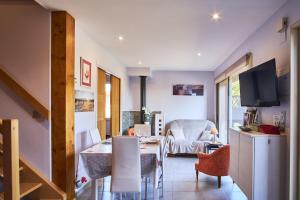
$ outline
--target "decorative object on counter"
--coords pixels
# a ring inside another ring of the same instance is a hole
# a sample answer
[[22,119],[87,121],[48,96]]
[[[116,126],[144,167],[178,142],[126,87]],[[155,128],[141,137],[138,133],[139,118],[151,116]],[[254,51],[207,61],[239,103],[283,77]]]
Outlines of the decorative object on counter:
[[142,109],[144,112],[144,124],[150,125],[148,124],[150,124],[151,116],[151,112],[147,107],[143,107]]
[[86,60],[81,57],[80,60],[80,65],[81,69],[80,73],[81,81],[81,85],[84,86],[91,87],[91,62],[90,62]]
[[128,136],[135,136],[134,129],[133,125],[132,127],[131,125],[127,130]]
[[239,127],[242,131],[249,132],[252,130],[251,128],[243,126],[239,126]]
[[177,95],[190,96],[203,96],[204,94],[204,85],[196,85],[180,84],[175,84],[177,85],[173,85],[173,95]]
[[283,111],[279,114],[277,114],[273,115],[273,125],[279,128],[279,130],[283,132],[285,131],[286,115],[286,111]]
[[257,121],[258,117],[257,113],[257,109],[254,109],[248,108],[246,112],[244,114],[243,122],[243,126],[247,126],[245,127],[252,125],[250,124],[255,124]]
[[261,132],[267,134],[274,134],[279,135],[280,133],[279,127],[271,125],[260,125],[259,128],[259,132]]
[[211,128],[211,133],[213,136],[213,143],[216,143],[216,135],[218,134],[218,130],[214,127]]

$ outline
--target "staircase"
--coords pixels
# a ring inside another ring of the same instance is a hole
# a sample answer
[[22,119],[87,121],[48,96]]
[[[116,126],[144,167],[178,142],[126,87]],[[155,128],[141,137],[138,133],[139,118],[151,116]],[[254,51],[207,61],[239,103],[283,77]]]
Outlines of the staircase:
[[0,178],[3,183],[4,191],[0,193],[0,200],[17,200],[21,199],[32,200],[66,200],[66,194],[54,184],[48,180],[39,172],[19,155],[19,141],[18,120],[15,119],[11,120],[0,120],[0,136],[1,140],[0,145]]

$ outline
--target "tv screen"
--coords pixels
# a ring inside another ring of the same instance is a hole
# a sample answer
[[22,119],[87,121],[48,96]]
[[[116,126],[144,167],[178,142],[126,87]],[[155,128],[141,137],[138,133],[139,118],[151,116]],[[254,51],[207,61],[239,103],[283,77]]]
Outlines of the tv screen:
[[266,62],[254,68],[240,74],[239,77],[240,85],[241,105],[251,107],[262,107],[279,106],[280,104],[278,93],[278,81],[276,73],[276,63],[275,58],[271,60]]

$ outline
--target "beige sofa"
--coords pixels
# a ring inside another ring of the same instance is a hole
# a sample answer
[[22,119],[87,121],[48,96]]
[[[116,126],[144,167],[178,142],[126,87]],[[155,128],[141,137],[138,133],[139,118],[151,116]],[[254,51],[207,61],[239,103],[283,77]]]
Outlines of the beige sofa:
[[[178,153],[193,153],[204,152],[204,143],[208,141],[213,141],[214,138],[210,131],[215,125],[214,123],[208,120],[175,120],[167,124],[166,145],[165,149],[165,153],[177,154]],[[173,134],[176,132],[181,132],[182,131],[184,136],[180,137]]]

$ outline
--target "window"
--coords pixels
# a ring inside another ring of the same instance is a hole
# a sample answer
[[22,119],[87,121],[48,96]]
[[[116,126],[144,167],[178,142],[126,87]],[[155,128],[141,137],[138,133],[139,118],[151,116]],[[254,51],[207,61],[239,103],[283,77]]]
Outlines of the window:
[[105,87],[106,101],[105,107],[106,105],[105,111],[105,115],[106,119],[110,118],[111,116],[111,109],[110,107],[111,103],[110,105],[111,90],[111,85],[110,83],[106,83]]

